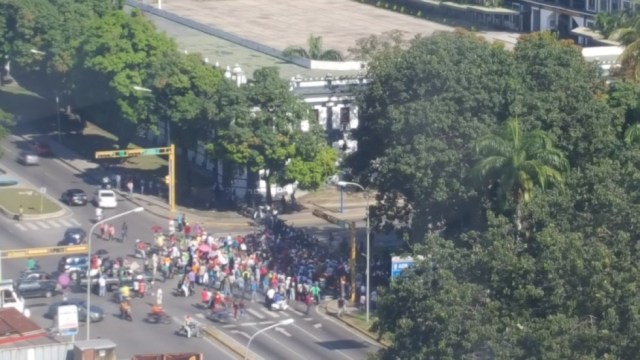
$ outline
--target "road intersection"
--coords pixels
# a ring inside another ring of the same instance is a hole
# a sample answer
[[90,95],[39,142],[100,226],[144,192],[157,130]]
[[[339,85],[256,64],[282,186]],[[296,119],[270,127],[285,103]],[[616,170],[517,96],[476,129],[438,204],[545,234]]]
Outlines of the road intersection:
[[[146,353],[194,351],[204,353],[206,358],[224,359],[238,357],[226,348],[207,339],[188,339],[174,335],[184,315],[191,314],[204,325],[215,328],[233,341],[233,346],[242,351],[251,336],[261,329],[284,319],[293,318],[296,322],[286,327],[278,327],[261,334],[252,342],[251,349],[256,358],[273,359],[365,359],[368,352],[374,351],[379,347],[376,343],[344,327],[313,309],[307,316],[303,307],[294,305],[284,312],[273,312],[266,309],[262,302],[247,302],[245,317],[236,321],[230,318],[214,322],[207,318],[208,313],[198,308],[199,295],[187,298],[175,297],[171,294],[178,280],[171,280],[166,283],[156,282],[153,292],[162,287],[164,307],[174,319],[173,325],[149,324],[144,321],[153,299],[149,297],[134,300],[133,306],[134,322],[127,322],[117,318],[118,308],[110,296],[102,298],[93,295],[92,303],[103,308],[107,315],[103,322],[93,325],[91,336],[110,339],[118,345],[118,358],[129,358],[135,354]],[[35,187],[47,187],[47,193],[56,197],[68,188],[82,188],[90,195],[96,187],[97,183],[58,159],[43,159],[40,167],[26,168],[12,161],[22,145],[21,137],[11,136],[2,144],[6,154],[0,161],[0,166]],[[5,218],[0,219],[0,235],[4,240],[2,249],[49,246],[56,245],[67,227],[81,226],[88,230],[95,210],[89,205],[85,207],[71,207],[63,217],[45,220],[16,222]],[[166,229],[168,225],[167,220],[145,213],[139,213],[122,219],[114,223],[118,231],[125,220],[128,225],[128,240],[123,243],[112,241],[94,240],[93,250],[104,249],[113,257],[133,255],[133,239],[151,240],[153,226],[160,226]],[[53,322],[42,317],[52,299],[34,299],[27,302],[34,319],[45,327],[51,327]],[[18,261],[6,261],[2,264],[5,275],[16,276],[24,267],[24,260]],[[105,217],[132,209],[136,206],[121,197],[117,210],[105,210]],[[57,266],[58,258],[40,258],[43,270],[54,270]],[[71,297],[84,298],[84,293],[79,289]],[[80,340],[84,337],[81,330]],[[214,234],[217,229],[210,229]]]

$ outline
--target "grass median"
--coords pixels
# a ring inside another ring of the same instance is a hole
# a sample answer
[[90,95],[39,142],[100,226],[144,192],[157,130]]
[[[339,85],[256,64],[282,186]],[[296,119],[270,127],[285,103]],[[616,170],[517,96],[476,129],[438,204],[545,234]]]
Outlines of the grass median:
[[9,212],[15,214],[19,213],[21,205],[23,208],[23,213],[26,215],[34,215],[54,213],[63,209],[56,203],[50,200],[46,195],[42,194],[37,190],[29,188],[9,188],[7,189],[0,189],[0,205]]

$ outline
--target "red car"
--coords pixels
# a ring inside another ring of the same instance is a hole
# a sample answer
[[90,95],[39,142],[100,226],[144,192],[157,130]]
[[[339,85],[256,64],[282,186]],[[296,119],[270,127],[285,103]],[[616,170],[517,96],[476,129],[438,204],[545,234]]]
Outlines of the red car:
[[50,156],[52,155],[51,150],[48,144],[40,142],[34,142],[33,149],[34,153],[38,155],[38,156],[45,157]]

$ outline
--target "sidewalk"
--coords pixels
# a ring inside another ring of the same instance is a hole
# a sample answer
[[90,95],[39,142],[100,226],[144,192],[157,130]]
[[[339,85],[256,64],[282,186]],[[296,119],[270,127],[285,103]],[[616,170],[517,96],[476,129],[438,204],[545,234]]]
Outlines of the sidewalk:
[[338,317],[338,309],[337,300],[328,300],[320,305],[318,308],[320,312],[324,312],[324,314],[333,317],[348,327],[356,331],[378,343],[384,347],[390,346],[389,342],[385,339],[381,339],[376,333],[369,331],[372,321],[368,326],[360,317],[364,316],[362,311],[358,309],[355,305],[347,302],[345,304],[345,309],[342,317]]
[[[324,227],[332,225],[312,214],[315,208],[345,221],[361,221],[365,218],[366,199],[358,194],[344,193],[343,213],[340,213],[339,191],[332,189],[326,189],[313,193],[309,193],[296,201],[304,208],[297,212],[278,216],[290,224],[309,227],[318,226]],[[244,231],[251,231],[254,225],[253,221],[233,211],[224,212],[212,210],[200,210],[178,206],[175,212],[183,213],[193,221],[212,228],[215,232]],[[47,141],[54,156],[68,166],[84,176],[86,181],[96,185],[100,184],[101,179],[112,174],[110,170],[84,158],[79,154],[60,143],[53,136],[48,136]],[[158,197],[136,193],[130,196],[127,192],[116,190],[122,197],[139,206],[145,207],[145,211],[166,220],[175,218],[175,214],[172,214],[165,200]],[[34,136],[26,135],[22,137],[28,140]]]

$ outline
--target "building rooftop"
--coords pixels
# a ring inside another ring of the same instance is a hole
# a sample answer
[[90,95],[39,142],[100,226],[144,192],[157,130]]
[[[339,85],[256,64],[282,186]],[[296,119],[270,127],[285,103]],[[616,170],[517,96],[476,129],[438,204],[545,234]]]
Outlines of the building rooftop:
[[217,62],[222,67],[239,65],[250,78],[255,70],[262,67],[275,66],[279,67],[281,75],[286,79],[299,75],[305,78],[325,77],[329,72],[338,75],[356,75],[358,71],[341,71],[313,70],[267,55],[263,53],[208,34],[155,15],[144,13],[146,17],[154,23],[158,30],[165,33],[177,42],[181,50],[185,50],[191,53],[199,53],[213,65]]
[[[303,78],[319,78],[331,74],[338,77],[362,74],[362,70],[341,71],[313,70],[278,58],[280,51],[291,45],[306,46],[307,39],[311,34],[323,37],[324,49],[337,49],[347,56],[349,47],[354,47],[358,39],[393,30],[403,30],[411,37],[418,34],[428,36],[439,31],[452,31],[453,27],[348,0],[319,0],[312,2],[302,2],[295,0],[266,1],[258,0],[213,1],[205,2],[198,0],[163,1],[162,10],[157,9],[134,0],[127,0],[128,4],[147,9],[146,16],[162,31],[176,40],[182,50],[199,53],[213,65],[217,62],[222,67],[238,65],[250,76],[258,68],[268,66],[278,66],[284,79],[299,75]],[[519,34],[507,32],[488,31],[477,33],[490,40],[505,42],[508,48],[514,45]],[[169,19],[185,20],[180,23]],[[200,30],[204,28],[213,30],[205,32]],[[183,23],[192,23],[188,27]]]

